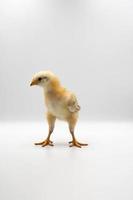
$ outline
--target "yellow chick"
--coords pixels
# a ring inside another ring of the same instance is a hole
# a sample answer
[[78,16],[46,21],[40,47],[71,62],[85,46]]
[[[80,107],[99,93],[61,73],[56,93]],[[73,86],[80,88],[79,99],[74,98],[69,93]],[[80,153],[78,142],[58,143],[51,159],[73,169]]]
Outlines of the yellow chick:
[[42,87],[44,92],[45,101],[47,109],[47,119],[49,127],[49,130],[47,138],[43,141],[38,143],[35,143],[35,145],[42,145],[43,148],[47,145],[53,146],[53,142],[49,139],[54,129],[54,127],[56,119],[64,120],[68,123],[70,132],[72,137],[72,141],[69,142],[70,146],[71,147],[75,146],[81,148],[82,146],[86,146],[88,144],[85,144],[78,142],[76,138],[75,139],[74,130],[75,126],[78,119],[78,115],[80,108],[76,97],[74,94],[63,87],[62,86],[59,80],[56,75],[49,71],[40,71],[34,75],[30,84],[30,86],[37,85]]

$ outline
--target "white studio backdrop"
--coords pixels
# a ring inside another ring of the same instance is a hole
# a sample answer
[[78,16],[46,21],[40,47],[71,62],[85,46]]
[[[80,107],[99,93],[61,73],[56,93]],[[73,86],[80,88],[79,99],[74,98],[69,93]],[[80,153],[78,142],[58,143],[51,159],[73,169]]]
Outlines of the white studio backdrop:
[[106,119],[113,120],[133,120],[133,1],[129,0],[45,0],[1,0],[0,3],[0,120],[42,120],[44,111],[42,92],[40,88],[29,88],[29,81],[34,73],[41,70],[51,70],[59,76],[64,85],[77,94],[81,107],[81,119],[98,120]]

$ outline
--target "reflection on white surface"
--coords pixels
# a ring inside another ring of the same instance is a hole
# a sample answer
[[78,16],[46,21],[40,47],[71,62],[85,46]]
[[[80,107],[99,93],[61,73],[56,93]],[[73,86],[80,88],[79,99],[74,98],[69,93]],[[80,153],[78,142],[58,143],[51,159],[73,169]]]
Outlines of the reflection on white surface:
[[63,123],[58,123],[52,136],[55,146],[43,148],[33,145],[33,143],[45,138],[48,130],[44,123],[1,123],[0,128],[0,200],[6,200],[10,199],[17,200],[27,200],[31,199],[36,200],[51,200],[56,199],[60,200],[65,199],[88,200],[119,200],[117,199],[126,200],[124,199],[133,200],[133,194],[132,188],[133,182],[133,147],[132,143],[133,137],[133,123],[112,123],[110,122],[92,123],[83,122],[78,125],[76,132],[77,137],[81,140],[89,143],[89,146],[81,149],[73,148],[69,148],[67,142],[71,139],[68,131]]

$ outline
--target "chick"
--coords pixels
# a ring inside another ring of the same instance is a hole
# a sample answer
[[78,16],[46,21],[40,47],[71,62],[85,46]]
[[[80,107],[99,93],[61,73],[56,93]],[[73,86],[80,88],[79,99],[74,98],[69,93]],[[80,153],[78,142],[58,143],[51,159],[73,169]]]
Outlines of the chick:
[[78,142],[74,134],[74,130],[76,123],[78,119],[78,115],[80,108],[76,97],[74,94],[63,87],[62,86],[59,80],[56,75],[49,71],[40,71],[34,75],[30,84],[30,86],[37,85],[42,87],[44,92],[45,102],[47,109],[47,119],[49,127],[48,135],[46,139],[44,141],[37,143],[34,144],[37,145],[42,145],[42,147],[44,147],[48,145],[53,146],[53,142],[49,139],[54,129],[54,127],[56,119],[64,120],[68,123],[70,132],[72,137],[72,141],[69,142],[70,146],[71,147],[75,146],[81,148],[82,146],[86,146],[87,144],[82,143]]

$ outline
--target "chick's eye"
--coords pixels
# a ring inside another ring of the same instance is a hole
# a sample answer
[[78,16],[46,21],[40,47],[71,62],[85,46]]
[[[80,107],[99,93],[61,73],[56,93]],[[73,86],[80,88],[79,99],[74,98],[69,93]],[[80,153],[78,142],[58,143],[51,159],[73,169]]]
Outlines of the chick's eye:
[[38,81],[41,81],[43,79],[40,77],[39,76]]

